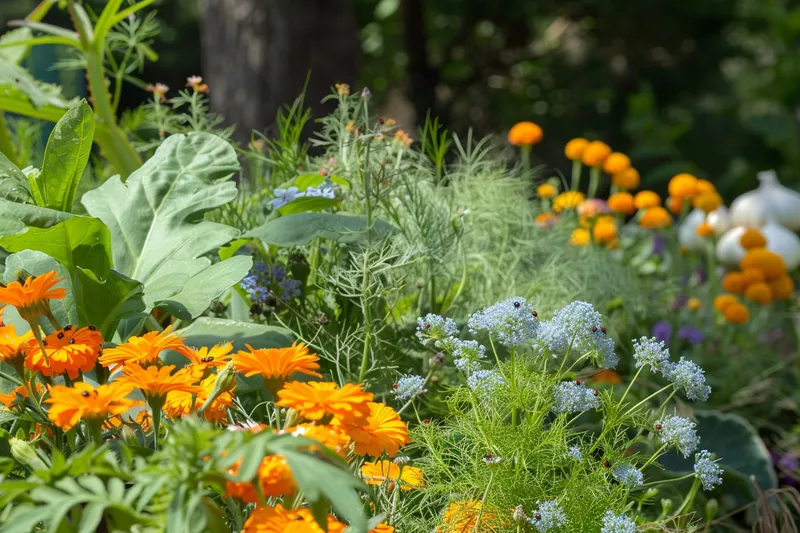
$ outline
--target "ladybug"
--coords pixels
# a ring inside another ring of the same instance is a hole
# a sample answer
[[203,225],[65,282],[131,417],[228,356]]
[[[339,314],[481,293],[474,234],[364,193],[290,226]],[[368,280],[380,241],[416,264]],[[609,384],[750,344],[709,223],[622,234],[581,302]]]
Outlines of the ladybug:
[[429,424],[430,420],[426,418],[426,419],[423,420],[424,425],[425,424]]
[[513,304],[515,308],[519,308],[521,306],[520,302],[516,301]]
[[662,427],[661,423],[656,425],[656,430],[661,431]]
[[75,344],[75,340],[74,338],[70,338],[68,342],[68,344],[73,345],[71,344]]
[[379,122],[382,126],[385,122],[385,119],[384,118],[380,118],[379,121]]
[[580,385],[581,383],[581,381],[580,380],[576,380],[575,383],[576,385]]
[[485,459],[491,459],[493,456],[491,452],[486,452],[486,454],[484,456]]
[[536,513],[535,516],[536,519],[539,520],[541,519],[541,515],[540,513]]
[[73,327],[72,325],[68,325],[63,328],[63,331],[70,331],[74,328]]
[[97,327],[92,325],[88,326],[88,328],[90,331],[97,331]]
[[598,390],[594,390],[593,393],[593,394],[596,398],[599,394],[599,391]]
[[431,325],[427,323],[426,323],[424,327],[426,329],[430,329]]
[[534,318],[538,318],[538,314],[535,310],[534,312],[533,310],[532,315]]
[[598,328],[595,326],[593,327],[592,328],[592,332],[597,332]]
[[610,466],[610,464],[608,460],[604,460],[603,462],[603,466],[606,468],[609,468]]
[[214,357],[212,356],[208,356],[207,358],[207,362],[210,362],[214,361]]
[[603,334],[606,334],[607,330],[605,327],[602,327],[601,330]]
[[296,521],[302,521],[305,519],[302,516],[298,515],[296,516],[295,516],[293,520]]
[[57,338],[60,340],[61,338],[62,340],[64,336],[64,332],[62,331],[57,334]]
[[392,385],[393,389],[397,390],[398,389],[398,385],[399,384],[395,383]]

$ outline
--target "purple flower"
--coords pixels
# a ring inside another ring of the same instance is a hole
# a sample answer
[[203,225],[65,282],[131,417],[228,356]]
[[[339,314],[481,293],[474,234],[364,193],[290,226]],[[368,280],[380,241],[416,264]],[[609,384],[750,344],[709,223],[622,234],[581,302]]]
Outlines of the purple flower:
[[664,250],[665,246],[665,239],[660,235],[655,235],[652,242],[652,254],[656,255],[661,256]]
[[688,297],[683,294],[679,294],[674,300],[670,302],[668,307],[670,311],[675,312],[680,310],[686,305],[688,301]]
[[702,331],[698,328],[694,326],[689,325],[685,325],[679,329],[677,334],[677,338],[687,340],[689,344],[694,345],[701,343],[704,339],[704,335]]
[[666,320],[662,320],[653,325],[652,331],[652,335],[658,340],[663,342],[668,345],[671,338],[672,332],[672,327],[670,323]]

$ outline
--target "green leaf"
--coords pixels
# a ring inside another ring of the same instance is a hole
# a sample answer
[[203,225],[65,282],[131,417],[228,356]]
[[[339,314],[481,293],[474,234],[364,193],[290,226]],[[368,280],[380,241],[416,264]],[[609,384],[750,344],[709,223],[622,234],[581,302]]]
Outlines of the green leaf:
[[0,198],[14,202],[24,203],[33,201],[33,197],[30,190],[27,176],[0,151]]
[[38,81],[24,68],[0,56],[0,93],[5,93],[4,96],[16,100],[28,100],[36,108],[48,107],[65,108],[71,107],[71,102],[64,97],[59,86]]
[[312,174],[305,174],[297,176],[292,184],[298,188],[300,192],[304,192],[309,187],[317,187],[323,183],[328,179],[332,182],[343,187],[350,188],[351,185],[349,181],[336,175],[327,176],[317,173]]
[[94,113],[86,101],[82,101],[67,111],[56,124],[48,140],[45,151],[42,172],[39,178],[39,187],[46,207],[67,212],[71,211],[77,189],[90,155],[94,136]]
[[32,38],[32,33],[30,29],[24,27],[9,31],[0,36],[0,58],[14,64],[20,64],[27,54],[29,50],[29,46],[23,43]]
[[0,238],[0,246],[10,252],[19,252],[26,249],[40,251],[58,261],[67,268],[71,275],[75,274],[79,266],[96,272],[104,278],[111,267],[111,244],[109,230],[99,219],[86,217],[72,217],[49,228],[43,229],[30,227],[26,232]]
[[40,228],[47,228],[72,217],[73,215],[59,211],[44,208],[33,205],[19,203],[0,198],[0,236],[16,234],[24,230],[26,226],[30,226]]
[[315,196],[311,197],[300,197],[284,205],[278,209],[279,213],[284,216],[296,213],[309,212],[316,212],[337,207],[341,200]]
[[[345,243],[364,242],[367,238],[367,219],[363,216],[323,213],[299,213],[274,219],[246,233],[244,237],[257,238],[267,243],[283,247],[300,246],[307,244],[317,237],[334,240]],[[397,231],[395,227],[383,220],[374,220],[371,230],[372,237],[376,239],[386,238]]]
[[[83,195],[82,202],[90,214],[101,219],[110,229],[114,266],[119,273],[143,282],[146,302],[152,305],[165,305],[191,318],[198,316],[213,299],[238,280],[232,281],[236,274],[246,274],[242,260],[223,268],[215,266],[211,273],[203,272],[213,267],[211,261],[204,256],[215,251],[238,236],[238,229],[204,220],[203,214],[232,200],[237,193],[235,184],[230,179],[239,168],[235,152],[229,143],[212,134],[204,133],[171,136],[158,148],[154,156],[124,182],[118,177],[113,177],[96,189]],[[200,283],[204,284],[202,295],[194,294]],[[214,272],[222,277],[211,277]]]
[[[30,275],[37,276],[54,270],[57,274],[57,278],[63,280],[56,286],[65,288],[67,293],[64,299],[49,301],[54,316],[60,325],[78,324],[78,316],[72,284],[68,271],[62,264],[40,251],[28,250],[23,251],[9,255],[6,261],[6,269],[3,275],[3,280],[6,284],[18,279],[18,274],[24,272]],[[14,309],[6,309],[3,317],[8,313]]]
[[264,325],[219,318],[205,317],[200,317],[187,327],[180,330],[181,335],[186,337],[185,344],[192,346],[210,346],[224,342],[231,341],[235,349],[245,349],[245,345],[249,344],[255,348],[277,348],[290,346],[294,339],[291,331],[280,327]]
[[141,283],[123,276],[115,271],[111,270],[105,279],[100,279],[93,271],[78,267],[74,283],[74,293],[77,304],[80,325],[95,325],[102,334],[104,339],[111,339],[121,320],[139,315],[146,310],[146,306],[142,298],[143,290]]

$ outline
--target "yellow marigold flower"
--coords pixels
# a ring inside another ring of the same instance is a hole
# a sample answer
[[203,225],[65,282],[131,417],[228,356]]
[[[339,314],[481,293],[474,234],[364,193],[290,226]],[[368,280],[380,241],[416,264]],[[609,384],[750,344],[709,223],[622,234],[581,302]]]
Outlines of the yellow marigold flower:
[[13,367],[20,367],[23,363],[26,356],[29,351],[30,341],[34,338],[31,330],[20,336],[17,335],[15,327],[10,324],[8,325],[0,326],[0,360]]
[[[173,391],[168,393],[163,408],[164,414],[170,418],[181,418],[199,409],[213,393],[217,378],[217,374],[211,374],[199,383],[202,390],[196,394],[184,391]],[[227,409],[233,406],[234,400],[233,392],[229,390],[222,393],[214,399],[208,408],[203,412],[203,416],[210,422],[227,422]],[[195,399],[192,403],[193,395]]]
[[784,300],[790,298],[794,292],[794,280],[789,276],[784,274],[783,276],[769,282],[769,286],[773,297],[776,300]]
[[549,183],[545,183],[537,186],[537,195],[542,198],[552,198],[558,194],[558,189],[553,185]]
[[[340,427],[329,425],[320,425],[312,423],[305,423],[287,428],[278,432],[280,434],[290,434],[294,436],[300,436],[316,441],[343,457],[347,455],[351,441],[350,437],[345,434]],[[316,451],[316,447],[310,447],[309,451]]]
[[593,141],[587,145],[582,154],[582,163],[591,167],[598,167],[603,165],[605,161],[611,153],[611,148],[606,144],[600,141]]
[[185,355],[192,365],[206,370],[212,368],[223,368],[231,358],[230,352],[233,348],[231,342],[214,345],[213,347],[189,348]]
[[389,460],[383,460],[375,462],[365,462],[361,469],[361,476],[365,483],[369,485],[381,485],[387,481],[392,488],[398,482],[402,490],[408,491],[414,488],[424,486],[423,475],[422,471],[418,468],[412,466],[406,465],[402,467]]
[[673,177],[669,182],[668,189],[670,196],[678,198],[688,198],[693,197],[696,193],[695,187],[697,182],[697,178],[690,174],[684,172]]
[[134,389],[130,385],[116,381],[96,388],[84,382],[76,382],[73,387],[58,385],[51,387],[49,391],[49,398],[44,401],[49,404],[48,417],[54,424],[66,431],[75,426],[81,419],[91,422],[103,422],[108,415],[117,415],[123,413],[136,404],[135,400],[129,400],[124,397]]
[[591,376],[592,380],[599,383],[616,384],[620,384],[623,382],[621,377],[619,373],[614,370],[610,369],[605,369]]
[[703,211],[708,214],[714,211],[724,203],[720,195],[716,192],[705,192],[694,197],[693,202],[694,207]]
[[714,235],[715,231],[713,226],[707,222],[703,222],[697,227],[696,232],[698,236],[703,237],[708,237]]
[[540,142],[543,137],[543,132],[540,126],[530,121],[523,121],[516,124],[511,128],[508,134],[508,140],[512,145],[519,146],[531,146]]
[[598,243],[604,243],[606,244],[612,242],[617,236],[617,230],[615,222],[607,222],[597,222],[594,226],[592,230],[594,241]]
[[557,220],[557,217],[554,213],[547,212],[541,213],[536,216],[535,221],[536,227],[543,228],[551,226],[555,224]]
[[38,276],[28,276],[25,282],[13,281],[4,287],[0,285],[0,308],[9,305],[15,307],[22,318],[29,322],[36,323],[40,315],[46,315],[50,313],[49,299],[62,299],[66,297],[66,292],[64,288],[55,288],[62,280],[56,278],[57,274],[54,270]]
[[695,182],[695,193],[698,195],[705,193],[715,192],[716,189],[713,183],[707,180],[699,179]]
[[576,228],[572,233],[569,242],[572,246],[583,247],[588,246],[591,236],[589,230],[584,228]]
[[608,174],[613,175],[622,173],[631,167],[631,162],[628,156],[619,152],[611,152],[605,160],[603,164],[603,170]]
[[487,510],[482,509],[482,503],[478,500],[470,500],[450,503],[444,513],[444,518],[442,523],[437,528],[436,533],[462,533],[476,531],[483,533],[493,533],[497,531],[499,527],[496,514],[487,512]]
[[[244,527],[241,533],[324,533],[323,529],[319,527],[311,513],[307,508],[301,508],[286,510],[280,503],[273,507],[256,507],[245,522]],[[347,526],[337,520],[332,515],[328,515],[327,522],[327,533],[343,533]]]
[[716,297],[714,301],[714,307],[716,311],[723,312],[729,306],[733,304],[738,304],[739,300],[734,295],[730,294],[723,294]]
[[646,191],[641,191],[634,196],[634,204],[637,209],[644,209],[661,205],[661,199],[654,191],[644,190]]
[[328,382],[313,382],[307,383],[289,382],[277,394],[280,399],[275,405],[296,410],[302,417],[311,420],[320,420],[330,415],[341,421],[354,422],[363,422],[370,414],[369,402],[373,399],[374,395],[363,391],[360,385],[348,383],[340,388],[334,383]]
[[758,303],[763,306],[770,304],[773,298],[771,290],[767,284],[763,282],[758,282],[750,285],[745,289],[744,297],[748,300]]
[[770,281],[778,278],[786,273],[786,266],[781,256],[771,251],[761,248],[756,248],[747,251],[740,264],[743,269],[752,268],[756,268],[762,271],[766,280]]
[[640,227],[650,229],[667,227],[672,224],[672,219],[667,210],[659,206],[654,206],[646,209],[639,221]]
[[750,314],[748,308],[741,303],[735,302],[737,303],[732,303],[726,306],[723,311],[723,315],[728,322],[734,324],[743,324],[749,322]]
[[768,244],[766,239],[757,229],[747,229],[740,238],[739,242],[742,247],[747,250],[757,248],[764,248]]
[[123,369],[123,375],[115,381],[129,384],[141,391],[150,404],[152,399],[160,401],[171,391],[181,391],[193,394],[198,394],[202,392],[202,387],[193,384],[198,381],[202,374],[192,367],[186,367],[173,374],[174,365],[160,367],[152,366],[144,368],[136,364],[127,364]]
[[612,211],[626,215],[630,215],[634,213],[636,209],[633,196],[627,192],[619,192],[611,195],[608,199],[608,206]]
[[670,212],[676,215],[680,215],[682,213],[684,204],[684,199],[677,197],[670,196],[667,200],[666,204]]
[[350,92],[350,88],[349,84],[343,83],[338,83],[334,85],[337,93],[342,96],[349,96]]
[[172,331],[171,324],[161,332],[152,331],[140,336],[129,337],[128,341],[113,348],[105,349],[99,360],[102,366],[115,368],[131,364],[142,366],[157,362],[161,352],[165,350],[174,350],[191,361],[193,351],[184,345],[182,337]]
[[295,342],[291,347],[263,349],[254,349],[249,345],[245,345],[250,352],[240,351],[232,357],[237,370],[247,377],[255,375],[261,375],[271,392],[276,393],[284,382],[291,378],[294,374],[299,373],[319,378],[323,376],[314,370],[321,368],[318,363],[319,359],[317,355],[309,352],[308,347],[304,344]]
[[104,342],[101,334],[92,326],[76,330],[70,325],[43,338],[45,352],[43,356],[41,348],[35,340],[29,341],[25,363],[26,368],[46,376],[58,375],[67,373],[70,379],[77,379],[80,372],[87,372],[93,369]]
[[688,299],[687,304],[687,308],[692,311],[695,311],[701,308],[702,304],[701,300],[699,298],[693,297]]
[[722,282],[722,286],[725,291],[735,294],[741,294],[746,286],[743,274],[739,272],[730,272],[723,277]]
[[585,197],[583,193],[574,191],[567,191],[556,196],[553,202],[553,210],[557,213],[559,213],[566,209],[572,209],[576,208],[583,203]]
[[583,138],[574,138],[567,143],[565,147],[565,154],[568,159],[576,161],[581,160],[584,151],[588,145],[589,141]]
[[339,424],[355,444],[355,453],[359,455],[370,455],[379,458],[385,451],[390,458],[396,455],[400,447],[410,442],[407,426],[392,408],[380,403],[370,402],[368,405],[370,412],[366,420],[358,422],[335,419],[335,423]]
[[[0,402],[7,408],[11,408],[18,395],[25,399],[29,397],[28,389],[25,386],[21,385],[11,390],[9,394],[0,394]],[[33,389],[36,396],[35,400],[38,402],[41,398],[43,394],[42,386],[38,383],[35,383]]]
[[637,189],[640,184],[640,176],[637,170],[632,167],[630,167],[622,171],[612,175],[611,182],[614,185],[618,187],[629,191]]

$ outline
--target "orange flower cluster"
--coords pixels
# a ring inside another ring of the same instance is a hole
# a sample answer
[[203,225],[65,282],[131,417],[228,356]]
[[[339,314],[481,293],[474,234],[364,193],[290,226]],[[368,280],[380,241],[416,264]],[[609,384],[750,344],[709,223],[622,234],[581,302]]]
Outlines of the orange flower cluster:
[[673,177],[670,181],[668,187],[670,198],[667,203],[668,206],[673,213],[677,215],[686,212],[690,206],[692,206],[703,211],[707,214],[715,210],[723,204],[722,200],[715,187],[710,181],[699,179],[692,175],[687,173],[682,173]]

